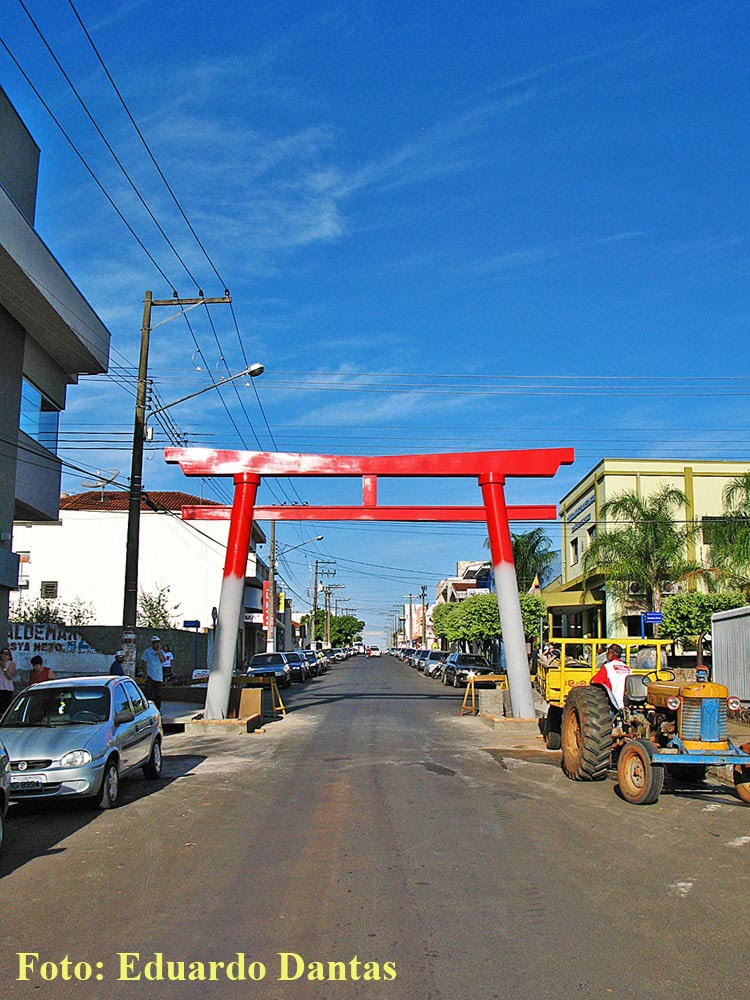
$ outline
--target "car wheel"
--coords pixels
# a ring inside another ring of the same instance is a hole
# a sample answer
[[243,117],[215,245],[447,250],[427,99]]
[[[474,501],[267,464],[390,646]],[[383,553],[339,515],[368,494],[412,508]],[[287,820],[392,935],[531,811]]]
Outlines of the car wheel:
[[158,736],[154,741],[150,757],[147,763],[143,766],[143,770],[145,777],[151,780],[156,780],[160,778],[162,770],[162,757],[161,742]]
[[457,674],[454,674],[453,677],[452,682],[452,686],[457,689],[459,685],[458,680]]
[[118,805],[119,797],[119,773],[116,761],[110,759],[106,765],[100,790],[96,798],[98,807],[102,809],[110,809],[114,808]]

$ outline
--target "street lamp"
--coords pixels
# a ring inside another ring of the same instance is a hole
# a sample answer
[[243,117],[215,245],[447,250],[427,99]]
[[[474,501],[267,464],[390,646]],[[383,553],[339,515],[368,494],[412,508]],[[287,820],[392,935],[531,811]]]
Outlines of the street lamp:
[[235,375],[222,379],[197,391],[148,412],[144,419],[144,439],[150,442],[153,438],[153,428],[148,426],[148,421],[156,415],[172,407],[196,397],[204,393],[221,387],[243,377],[255,378],[263,374],[265,367],[260,363],[254,363]]
[[[125,561],[122,646],[125,651],[125,670],[132,675],[135,671],[135,633],[138,597],[138,566],[144,442],[146,438],[146,393],[148,374],[148,361],[152,307],[176,307],[180,310],[162,322],[169,322],[190,309],[211,304],[232,303],[228,291],[223,297],[213,298],[204,296],[201,291],[197,298],[182,299],[175,296],[170,300],[153,300],[151,291],[145,292],[133,434]],[[254,364],[235,376],[223,380],[151,412],[150,416],[202,393],[218,387],[238,377],[260,375],[264,370],[262,365]]]
[[[267,625],[266,652],[274,652],[276,636],[276,576],[277,558],[275,534],[275,521],[271,521],[269,560],[269,583],[266,608],[267,614]],[[296,544],[292,546],[286,546],[279,552],[279,556],[314,542],[322,541],[324,536],[318,535],[311,539]]]

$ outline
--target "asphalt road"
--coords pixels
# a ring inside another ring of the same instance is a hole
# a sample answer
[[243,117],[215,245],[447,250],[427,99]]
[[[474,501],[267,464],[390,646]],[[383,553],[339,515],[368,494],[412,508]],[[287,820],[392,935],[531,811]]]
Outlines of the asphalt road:
[[[717,784],[695,792],[665,793],[655,807],[635,808],[618,799],[613,781],[581,786],[564,779],[555,756],[497,749],[497,735],[479,720],[458,715],[461,694],[424,678],[398,661],[352,659],[289,694],[290,714],[260,734],[215,738],[167,737],[164,778],[155,784],[138,778],[124,782],[124,804],[108,813],[81,804],[12,806],[0,861],[0,986],[3,997],[384,997],[456,1000],[543,998],[738,998],[746,995],[750,886],[750,811]],[[240,952],[244,979],[231,980],[238,968],[216,970],[217,981],[188,981],[188,975],[210,974],[209,962],[232,962]],[[29,963],[28,981],[19,981],[19,952],[39,952]],[[185,981],[169,981],[167,961],[184,962]],[[163,956],[163,970],[146,965],[157,952]]]

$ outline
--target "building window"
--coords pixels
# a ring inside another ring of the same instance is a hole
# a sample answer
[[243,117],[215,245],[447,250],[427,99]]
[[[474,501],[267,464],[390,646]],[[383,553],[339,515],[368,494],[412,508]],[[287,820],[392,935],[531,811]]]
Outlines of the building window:
[[588,547],[592,545],[596,539],[597,530],[595,525],[587,529],[587,533]]
[[570,540],[570,565],[572,566],[577,564],[579,560],[579,543],[577,538]]
[[40,593],[42,599],[56,599],[58,596],[58,581],[42,581]]
[[38,443],[53,453],[57,453],[58,439],[59,409],[34,386],[24,378],[22,385],[20,420],[20,429]]

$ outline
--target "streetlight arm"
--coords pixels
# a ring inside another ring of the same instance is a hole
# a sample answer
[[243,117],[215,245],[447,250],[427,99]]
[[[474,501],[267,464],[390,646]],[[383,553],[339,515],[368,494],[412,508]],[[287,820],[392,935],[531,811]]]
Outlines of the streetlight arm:
[[262,372],[252,373],[251,366],[236,374],[227,378],[224,378],[195,392],[180,398],[156,409],[150,411],[146,416],[146,422],[151,418],[167,409],[198,396],[204,393],[220,387],[242,377],[254,377],[254,374],[259,374]]

